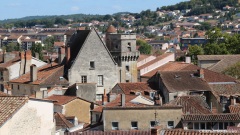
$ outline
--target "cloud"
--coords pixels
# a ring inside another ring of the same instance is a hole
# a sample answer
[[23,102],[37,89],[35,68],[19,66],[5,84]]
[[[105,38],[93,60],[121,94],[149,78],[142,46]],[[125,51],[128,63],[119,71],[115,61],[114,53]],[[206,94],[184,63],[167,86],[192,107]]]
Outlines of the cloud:
[[71,7],[71,11],[78,11],[79,9],[80,8],[76,6],[72,6],[74,7]]

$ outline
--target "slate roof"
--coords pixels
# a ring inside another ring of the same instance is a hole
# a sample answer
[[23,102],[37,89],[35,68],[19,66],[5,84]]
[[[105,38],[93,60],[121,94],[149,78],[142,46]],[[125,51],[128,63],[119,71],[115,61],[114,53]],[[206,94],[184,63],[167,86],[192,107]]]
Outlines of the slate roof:
[[191,130],[175,129],[167,129],[165,130],[159,131],[164,134],[162,135],[238,135],[238,133],[234,133],[230,132],[229,133],[225,132],[215,131],[216,132],[212,131],[205,131]]
[[30,72],[27,73],[23,75],[16,79],[11,80],[10,82],[13,83],[17,83],[34,84],[40,84],[53,85],[57,84],[66,85],[68,84],[68,82],[65,78],[61,79],[59,78],[62,77],[63,77],[64,70],[64,66],[58,65],[55,63],[51,63],[53,64],[49,64],[45,65],[38,69],[37,76],[37,80],[32,82],[30,80]]
[[240,96],[240,84],[236,83],[237,84],[212,84],[208,85],[211,87],[211,90],[213,94],[217,99],[220,103],[220,96],[230,97],[231,96]]
[[199,61],[210,60],[216,60],[220,62],[218,62],[212,66],[207,69],[217,72],[221,72],[228,67],[235,64],[235,63],[240,62],[240,55],[199,55],[197,56]]
[[199,121],[204,122],[204,121],[207,122],[221,122],[232,121],[236,121],[240,122],[240,114],[238,113],[222,113],[220,114],[197,114],[183,115],[182,118],[183,121],[192,121],[201,122]]
[[183,107],[182,110],[184,114],[212,114],[211,110],[210,109],[210,108],[206,102],[201,96],[197,95],[191,95],[187,96],[180,96],[176,98],[168,103],[163,105],[164,106],[168,106],[175,105],[173,106],[179,105]]
[[162,80],[167,89],[171,94],[171,92],[186,91],[209,91],[211,90],[207,82],[203,79],[193,75],[196,73],[193,71],[160,71],[159,73]]
[[0,96],[0,126],[1,126],[11,117],[30,99],[28,97],[20,96]]
[[54,115],[56,122],[56,127],[59,128],[69,128],[74,127],[74,124],[68,121],[64,115],[60,113],[56,112]]

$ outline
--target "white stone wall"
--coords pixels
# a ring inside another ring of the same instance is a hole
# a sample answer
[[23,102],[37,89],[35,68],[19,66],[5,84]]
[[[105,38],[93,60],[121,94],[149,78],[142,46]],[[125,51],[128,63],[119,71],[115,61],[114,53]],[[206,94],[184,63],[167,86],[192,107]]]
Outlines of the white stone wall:
[[44,101],[30,100],[23,106],[9,119],[0,127],[0,135],[51,135],[55,134],[55,122],[53,116],[53,103]]
[[137,63],[137,67],[139,67],[155,59],[157,57],[153,56],[150,56],[138,62]]

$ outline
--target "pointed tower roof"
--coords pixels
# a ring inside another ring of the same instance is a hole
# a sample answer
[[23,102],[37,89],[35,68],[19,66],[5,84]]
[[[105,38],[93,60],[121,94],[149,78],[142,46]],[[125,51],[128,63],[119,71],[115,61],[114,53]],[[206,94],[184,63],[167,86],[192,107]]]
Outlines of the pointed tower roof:
[[112,25],[110,25],[107,29],[107,31],[105,32],[110,33],[117,33],[117,32],[116,28]]

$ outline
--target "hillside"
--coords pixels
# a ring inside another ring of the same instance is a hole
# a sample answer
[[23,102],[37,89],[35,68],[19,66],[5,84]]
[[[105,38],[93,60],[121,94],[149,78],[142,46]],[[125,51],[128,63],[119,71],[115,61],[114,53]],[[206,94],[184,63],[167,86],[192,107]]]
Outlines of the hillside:
[[239,4],[235,4],[238,3],[238,0],[189,0],[191,1],[181,2],[177,4],[168,6],[164,6],[160,8],[157,9],[160,10],[178,10],[193,9],[187,14],[190,15],[197,15],[207,13],[213,13],[213,11],[217,9],[221,9],[225,6],[227,5],[231,6],[235,6],[235,7]]

